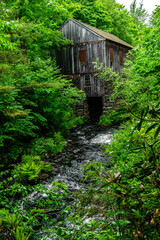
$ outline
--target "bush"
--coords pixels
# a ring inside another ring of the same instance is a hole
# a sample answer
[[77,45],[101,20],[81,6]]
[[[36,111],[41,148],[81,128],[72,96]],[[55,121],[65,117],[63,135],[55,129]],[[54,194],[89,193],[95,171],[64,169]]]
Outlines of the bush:
[[10,211],[3,209],[1,209],[0,212],[0,238],[1,236],[1,231],[4,238],[5,234],[8,238],[8,240],[11,236],[11,239],[20,240],[28,240],[30,235],[31,234],[27,235],[29,234],[26,235],[24,228],[19,226],[21,222],[22,218],[23,217],[19,214],[13,214],[8,212]]
[[42,162],[40,157],[39,156],[25,155],[24,155],[22,159],[22,163],[17,165],[13,171],[12,172],[13,177],[18,181],[25,183],[37,181],[36,180],[43,169],[44,171],[49,170],[50,172],[51,168],[50,164],[46,165],[44,165],[44,162]]
[[125,113],[124,114],[120,114],[118,115],[116,110],[110,110],[107,112],[107,116],[105,115],[101,115],[99,122],[100,125],[105,126],[109,126],[115,124],[113,125],[119,124],[125,121],[129,118],[129,114]]
[[[50,223],[53,227],[55,220],[52,216],[52,213],[54,217],[55,215],[62,220],[64,216],[66,204],[66,200],[64,200],[69,198],[67,186],[63,183],[52,182],[52,188],[45,187],[39,184],[32,186],[25,186],[19,183],[15,183],[3,191],[0,191],[0,205],[6,208],[0,210],[0,239],[6,239],[19,240],[36,239],[40,239],[37,232],[37,229],[42,229],[43,231],[47,222],[47,227]],[[22,201],[15,201],[10,197],[15,197],[17,193],[24,197]],[[35,191],[37,194],[38,198],[31,198],[29,193]],[[21,207],[23,202],[23,208]],[[4,201],[4,204],[1,202]]]
[[29,154],[35,155],[39,155],[43,157],[45,156],[45,153],[52,155],[58,152],[61,152],[63,149],[66,143],[65,139],[62,137],[60,133],[56,133],[54,136],[54,138],[43,138],[45,137],[38,138],[32,141],[32,143],[30,147],[30,149],[28,149]]

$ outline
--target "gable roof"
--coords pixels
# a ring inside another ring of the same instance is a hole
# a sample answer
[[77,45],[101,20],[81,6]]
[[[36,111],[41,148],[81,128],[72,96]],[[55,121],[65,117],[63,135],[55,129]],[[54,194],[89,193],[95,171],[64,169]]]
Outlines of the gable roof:
[[60,29],[70,20],[79,24],[86,28],[88,29],[86,30],[88,30],[95,33],[96,34],[97,34],[105,39],[113,42],[118,43],[129,48],[133,48],[132,46],[119,38],[112,34],[108,33],[104,31],[89,25],[77,20],[71,18],[69,19],[62,25]]

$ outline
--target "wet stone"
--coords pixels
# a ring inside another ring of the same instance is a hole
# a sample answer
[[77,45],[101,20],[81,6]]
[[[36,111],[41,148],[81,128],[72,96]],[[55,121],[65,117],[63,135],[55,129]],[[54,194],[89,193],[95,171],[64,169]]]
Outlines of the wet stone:
[[60,157],[59,159],[54,160],[55,164],[56,163],[61,161]]
[[72,152],[75,154],[77,153],[80,152],[80,149],[77,149]]
[[[54,169],[52,172],[52,176],[46,180],[42,181],[42,185],[44,181],[44,186],[50,188],[52,181],[63,182],[67,185],[70,192],[76,192],[81,189],[81,191],[85,191],[86,185],[89,184],[87,180],[84,183],[82,180],[84,176],[82,169],[86,163],[90,163],[93,161],[99,162],[100,161],[104,162],[110,161],[110,157],[106,157],[105,153],[104,148],[100,147],[101,144],[107,147],[111,140],[114,133],[115,128],[102,128],[95,124],[85,124],[87,125],[80,126],[73,130],[70,137],[73,140],[68,140],[68,143],[73,143],[69,145],[64,149],[62,153],[54,156],[52,160],[54,164]],[[50,212],[51,216],[58,219],[58,214],[54,212]],[[74,199],[67,199],[67,204],[73,204]],[[31,198],[40,198],[40,195],[32,194]],[[46,173],[44,177],[47,177]],[[32,204],[32,201],[29,203]]]

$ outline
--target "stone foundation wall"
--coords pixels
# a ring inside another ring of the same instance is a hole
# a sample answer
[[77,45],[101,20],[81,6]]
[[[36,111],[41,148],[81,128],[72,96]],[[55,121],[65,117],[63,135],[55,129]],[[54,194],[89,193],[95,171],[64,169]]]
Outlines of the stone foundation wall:
[[104,88],[105,95],[104,99],[103,112],[104,115],[107,115],[108,111],[109,110],[113,110],[118,108],[119,104],[119,99],[114,100],[110,100],[111,96],[113,92],[113,85],[111,81],[107,81],[106,83],[105,81]]
[[[106,81],[104,85],[104,91],[103,104],[102,102],[103,108],[103,114],[106,115],[108,114],[108,110],[113,110],[118,108],[119,104],[119,99],[114,100],[110,100],[111,96],[113,92],[113,86],[111,81]],[[87,100],[81,100],[81,102],[76,104],[75,107],[76,115],[82,117],[86,117],[90,118],[89,113],[89,109],[88,105]]]
[[79,104],[78,102],[75,106],[75,108],[76,116],[85,117],[89,117],[89,114],[87,101],[82,99]]

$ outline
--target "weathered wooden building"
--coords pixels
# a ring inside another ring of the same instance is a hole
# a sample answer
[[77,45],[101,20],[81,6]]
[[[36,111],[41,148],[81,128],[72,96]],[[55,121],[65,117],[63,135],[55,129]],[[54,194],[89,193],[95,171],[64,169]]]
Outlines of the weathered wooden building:
[[[75,85],[86,93],[89,110],[91,118],[97,118],[106,110],[108,101],[111,86],[107,85],[102,79],[98,79],[96,75],[99,70],[95,68],[93,62],[97,61],[98,58],[101,63],[103,63],[104,68],[106,66],[110,67],[113,71],[120,72],[124,65],[124,61],[126,54],[132,47],[131,45],[111,34],[98,29],[81,22],[74,19],[68,19],[61,27],[59,30],[63,33],[66,38],[72,41],[72,44],[68,45],[65,49],[61,49],[61,50],[57,55],[57,63],[62,70],[63,74],[66,74],[72,77]],[[81,109],[85,111],[85,105]]]

